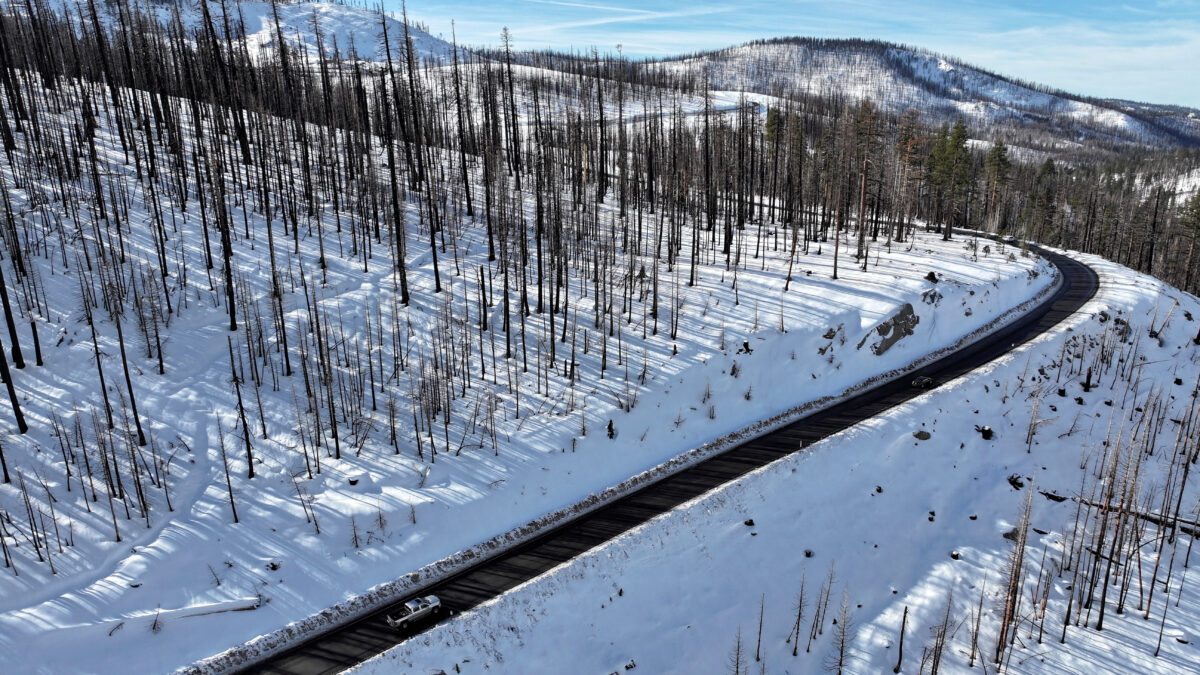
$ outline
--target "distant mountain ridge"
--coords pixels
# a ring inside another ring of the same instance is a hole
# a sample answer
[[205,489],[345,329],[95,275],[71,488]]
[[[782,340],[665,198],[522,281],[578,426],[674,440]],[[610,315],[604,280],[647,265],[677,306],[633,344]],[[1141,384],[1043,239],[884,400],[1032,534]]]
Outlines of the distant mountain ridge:
[[644,68],[703,77],[706,72],[712,88],[752,91],[760,93],[796,93],[837,95],[856,100],[869,98],[894,114],[913,107],[935,118],[952,119],[961,116],[978,125],[997,124],[1044,131],[1066,143],[1092,141],[1163,146],[1200,146],[1200,109],[1079,96],[1010,78],[928,51],[881,41],[820,39],[796,37],[757,41],[729,48],[652,62]]

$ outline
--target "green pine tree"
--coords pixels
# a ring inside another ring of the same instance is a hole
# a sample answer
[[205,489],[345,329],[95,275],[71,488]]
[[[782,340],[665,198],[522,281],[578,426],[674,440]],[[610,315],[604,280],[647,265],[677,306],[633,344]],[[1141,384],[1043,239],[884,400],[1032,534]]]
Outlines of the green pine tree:
[[974,168],[970,152],[967,146],[968,136],[964,120],[960,117],[952,128],[945,122],[937,132],[928,162],[931,182],[935,190],[935,201],[937,205],[935,220],[942,226],[943,238],[949,241],[953,226],[964,224],[967,202],[970,196],[970,188],[974,178]]
[[950,222],[943,232],[945,240],[949,240],[953,226],[965,223],[966,208],[970,195],[970,187],[974,178],[974,168],[970,152],[967,147],[968,136],[964,120],[960,117],[952,129],[948,144],[950,163],[948,168],[950,185]]
[[1044,163],[1040,166],[1035,178],[1034,201],[1034,211],[1031,224],[1032,230],[1030,238],[1037,241],[1044,241],[1052,225],[1057,202],[1057,168],[1052,159],[1047,158]]
[[992,224],[995,230],[1000,231],[1004,230],[1004,223],[1000,222],[1001,209],[999,203],[1002,189],[1006,186],[1011,166],[1008,157],[1008,149],[1002,140],[996,140],[990,149],[985,161],[985,167],[987,175],[987,201],[985,217],[988,223]]
[[766,145],[773,146],[776,138],[782,129],[784,118],[779,108],[775,106],[768,107],[766,120],[764,128]]

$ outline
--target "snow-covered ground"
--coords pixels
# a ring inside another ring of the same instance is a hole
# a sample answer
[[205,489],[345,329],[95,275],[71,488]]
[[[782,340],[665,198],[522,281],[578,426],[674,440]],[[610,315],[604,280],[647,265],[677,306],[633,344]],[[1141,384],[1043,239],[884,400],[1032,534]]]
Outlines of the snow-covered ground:
[[[308,479],[295,428],[292,385],[261,393],[270,439],[254,438],[258,476],[247,482],[229,397],[223,311],[197,301],[166,330],[167,376],[156,376],[153,360],[135,356],[135,385],[148,426],[175,460],[168,478],[174,512],[152,505],[149,526],[118,511],[123,540],[117,543],[104,497],[87,513],[77,478],[67,494],[60,456],[33,449],[53,446],[48,421],[57,400],[93,401],[98,395],[88,378],[90,347],[75,316],[63,316],[53,329],[67,339],[47,351],[46,368],[18,373],[23,391],[47,393],[24,399],[34,433],[5,442],[11,468],[39,474],[56,497],[58,521],[70,524],[72,545],[51,554],[57,571],[38,563],[26,542],[11,537],[21,576],[0,576],[5,671],[107,671],[131,662],[147,672],[175,668],[269,631],[564,506],[763,417],[841,390],[952,342],[1048,285],[1051,276],[1040,262],[994,251],[973,261],[963,242],[922,237],[911,254],[897,246],[866,272],[844,270],[839,283],[828,281],[830,252],[800,258],[791,291],[783,294],[780,253],[768,272],[740,270],[736,305],[731,274],[706,265],[697,286],[679,295],[692,312],[683,315],[678,340],[670,340],[664,324],[658,336],[641,340],[642,320],[624,328],[625,357],[612,355],[608,375],[600,380],[598,345],[578,357],[583,380],[574,389],[553,383],[547,396],[535,393],[534,370],[524,375],[520,403],[501,383],[476,382],[476,394],[461,401],[446,445],[438,429],[436,463],[418,458],[411,430],[403,431],[398,456],[388,442],[384,420],[358,455],[344,438],[343,459],[335,462],[322,447],[321,470]],[[345,311],[391,293],[385,269],[362,276],[340,264],[321,291],[323,307]],[[879,358],[855,346],[904,303],[913,303],[921,320],[913,335]],[[403,320],[414,323],[413,342],[425,341],[436,323],[438,301],[425,287]],[[213,408],[224,424],[241,523],[231,524]],[[494,406],[494,447],[488,430],[467,434],[471,405]],[[263,605],[255,611],[203,615],[208,608],[258,598]],[[21,496],[15,485],[0,487],[4,509],[17,514]],[[319,524],[308,523],[296,491],[301,490]],[[936,287],[922,277],[933,267],[943,275]],[[91,423],[83,407],[65,414]],[[303,254],[311,263],[317,255],[310,242]],[[604,432],[609,419],[614,420],[615,440]],[[102,343],[114,352],[111,332]],[[754,353],[737,354],[745,342]]]
[[1200,189],[1200,169],[1194,169],[1177,177],[1174,187],[1177,200],[1181,201],[1193,197]]
[[[698,672],[822,672],[837,653],[838,619],[845,603],[848,672],[886,672],[897,666],[904,627],[902,672],[927,672],[940,631],[946,638],[940,666],[950,672],[995,671],[994,657],[1010,558],[1027,496],[1033,494],[1015,643],[1004,655],[1010,672],[1080,673],[1197,672],[1200,599],[1188,568],[1192,539],[1181,534],[1172,546],[1148,522],[1125,519],[1135,536],[1114,573],[1118,583],[1101,602],[1099,586],[1090,609],[1068,599],[1090,561],[1064,570],[1064,550],[1090,547],[1096,532],[1113,533],[1118,509],[1077,519],[1076,495],[1100,502],[1111,485],[1116,507],[1123,485],[1134,491],[1127,502],[1146,512],[1162,512],[1161,503],[1180,499],[1183,519],[1196,521],[1196,481],[1166,500],[1162,490],[1178,489],[1180,460],[1197,451],[1194,429],[1200,373],[1200,300],[1101,259],[1082,257],[1101,273],[1101,290],[1092,302],[1056,330],[992,364],[666,514],[476,610],[454,618],[360,667],[359,673],[542,673],[570,663],[573,672],[693,673]],[[823,587],[830,589],[827,613],[811,639]],[[742,670],[731,665],[740,635]],[[1102,603],[1108,610],[1102,631],[1097,629]],[[797,600],[803,593],[805,610],[797,621]],[[976,429],[986,426],[995,431],[989,441]]]
[[[631,125],[650,117],[660,117],[668,130],[676,114],[689,123],[699,123],[707,105],[712,114],[717,115],[736,111],[744,107],[753,109],[764,120],[769,106],[783,106],[782,99],[766,95],[734,91],[710,91],[707,100],[703,94],[692,94],[645,85],[625,85],[622,102],[615,99],[616,82],[604,81],[608,92],[604,100],[603,114],[606,126],[614,126],[621,122]],[[580,120],[597,123],[599,119],[595,89],[597,77],[579,76],[565,85],[556,71],[531,66],[473,62],[460,65],[459,71],[462,78],[485,77],[484,70],[491,69],[512,74],[515,85],[516,112],[520,124],[532,132],[538,123],[533,87],[539,88],[536,100],[544,124],[551,121]],[[457,113],[453,96],[453,65],[428,68],[428,74],[441,80],[439,103],[456,123]]]
[[[403,590],[412,571],[447,571],[475,546],[560,511],[760,422],[848,391],[962,340],[1051,288],[1054,272],[1043,262],[1004,244],[921,235],[911,244],[872,242],[865,270],[853,259],[853,240],[842,241],[838,282],[831,280],[833,241],[796,252],[790,291],[783,290],[791,259],[790,236],[769,223],[737,232],[733,259],[702,252],[693,286],[686,257],[670,265],[653,251],[669,221],[647,213],[642,234],[616,216],[615,198],[598,211],[616,276],[610,288],[584,274],[568,278],[569,326],[535,310],[502,332],[503,267],[488,260],[484,223],[451,212],[439,253],[443,292],[434,294],[429,234],[415,203],[405,207],[412,306],[398,304],[390,241],[367,234],[357,214],[322,199],[318,215],[285,232],[281,216],[273,219],[293,377],[280,376],[282,347],[272,321],[270,257],[264,208],[239,176],[225,175],[241,314],[237,333],[228,332],[219,253],[213,270],[204,265],[207,238],[193,184],[185,205],[178,191],[136,175],[105,112],[98,110],[97,142],[104,179],[129,211],[119,225],[57,209],[58,178],[1,167],[21,230],[36,239],[30,277],[18,282],[10,259],[3,260],[29,365],[13,374],[32,431],[0,436],[13,483],[0,485],[0,532],[12,561],[0,571],[0,672],[164,672],[309,619],[332,606],[362,607],[367,589]],[[715,532],[714,571],[761,545],[779,554],[780,533],[810,549],[810,592],[833,560],[848,561],[852,595],[883,636],[898,599],[876,600],[866,548],[832,555],[843,543],[829,527],[905,491],[881,480],[916,486],[879,517],[889,532],[905,532],[915,511],[952,509],[961,502],[945,474],[936,500],[906,458],[868,471],[876,452],[910,450],[903,433],[890,426],[886,444],[856,431],[859,448],[806,454],[802,492],[832,496],[840,482],[866,476],[887,491],[858,496],[845,511],[837,501],[760,513],[759,502],[795,488],[763,486],[742,495],[762,531],[743,542],[743,517],[693,529],[695,542]],[[123,318],[139,417],[151,441],[143,448],[132,440],[114,318],[96,302],[97,354],[82,305],[102,292],[80,283],[99,250],[114,255],[118,239],[122,261],[118,279],[143,297]],[[735,621],[704,634],[717,652],[725,651],[748,605],[732,602],[722,576],[746,580],[744,594],[769,593],[768,571],[702,573],[710,558],[701,558],[675,588],[680,598],[699,596],[699,609]],[[945,576],[902,542],[888,549],[902,568],[886,577],[913,608]],[[315,316],[328,332],[330,393],[316,398],[337,407],[340,459],[335,459],[327,409],[310,409],[301,353],[316,370]],[[375,28],[350,20],[349,8],[320,4],[322,32],[363,49]],[[880,326],[908,304],[921,321],[884,353]],[[481,632],[508,659],[477,664],[556,663]],[[667,582],[633,569],[641,583],[612,591],[618,605]],[[80,124],[78,109],[48,107],[42,121],[50,131]],[[965,422],[927,414],[934,440],[914,447],[933,453],[944,429]],[[117,428],[106,425],[95,359],[103,365]],[[706,545],[685,540],[655,550],[663,563]],[[670,625],[673,600],[646,609],[647,626]],[[711,97],[718,111],[740,107],[742,94],[722,90]],[[595,325],[597,295],[619,307],[607,325]],[[32,365],[30,321],[39,327],[45,366]],[[704,110],[702,97],[666,101],[686,115]],[[246,435],[230,380],[234,365],[240,370]],[[566,224],[567,235],[598,246],[581,220]],[[466,667],[458,652],[433,651],[426,657]],[[314,8],[281,4],[294,26]],[[988,564],[987,536],[964,540]],[[679,251],[707,233],[681,227]],[[657,114],[631,96],[624,115]],[[269,13],[263,3],[240,3],[260,23]],[[255,478],[249,478],[244,436],[253,444]],[[646,527],[665,539],[682,535],[660,523]],[[271,45],[273,27],[263,23],[255,44]],[[433,364],[454,363],[450,388]],[[489,330],[480,331],[479,296],[485,296]],[[104,473],[128,481],[110,496]],[[277,162],[295,167],[300,153],[280,151]],[[526,194],[525,222],[534,220],[532,197]],[[519,79],[538,77],[537,69],[517,68]],[[1016,407],[1006,417],[1019,428],[1024,422]],[[165,215],[160,235],[152,225],[159,208]],[[770,96],[746,95],[747,102],[771,104]],[[566,96],[552,104],[577,115]],[[512,338],[514,357],[504,359],[505,338]],[[535,262],[523,266],[532,290]],[[884,535],[861,534],[884,549]],[[863,636],[863,653],[881,648]],[[694,509],[672,518],[703,519]],[[657,286],[659,317],[650,311]],[[536,584],[562,582],[562,572]],[[372,146],[377,169],[384,153]],[[574,360],[577,378],[563,374]]]
[[1200,168],[1190,168],[1171,167],[1164,170],[1139,174],[1135,176],[1135,187],[1145,199],[1154,199],[1159,190],[1165,195],[1172,196],[1176,204],[1181,206],[1195,195],[1200,189]]
[[[1046,151],[1020,146],[1006,145],[1008,160],[1029,164],[1041,164],[1047,159],[1052,159],[1053,155]],[[986,154],[995,141],[989,140],[969,138],[967,142],[967,147],[981,154]]]
[[[5,170],[10,199],[26,224],[50,223],[29,280],[51,304],[26,294],[14,309],[38,324],[45,365],[13,371],[31,433],[6,433],[2,442],[13,483],[0,485],[3,537],[15,565],[0,569],[0,672],[163,671],[178,667],[284,626],[552,512],[761,419],[849,389],[954,343],[1050,287],[1054,273],[1045,263],[1001,244],[919,235],[911,245],[872,243],[865,271],[856,268],[852,241],[842,242],[839,281],[831,281],[832,241],[797,252],[791,289],[784,293],[790,238],[769,225],[738,231],[732,263],[705,252],[692,287],[686,258],[671,266],[651,255],[657,223],[647,219],[640,249],[633,229],[613,268],[626,271],[607,293],[621,308],[612,326],[593,327],[596,298],[591,279],[570,278],[571,325],[565,343],[550,335],[549,312],[513,318],[514,358],[504,359],[501,269],[487,260],[485,227],[469,219],[450,223],[440,263],[444,290],[433,293],[433,261],[415,204],[408,207],[412,306],[399,305],[388,242],[355,240],[356,216],[324,202],[321,215],[286,233],[277,218],[275,236],[292,365],[299,370],[303,350],[315,369],[314,316],[332,333],[327,377],[342,383],[337,404],[341,460],[334,459],[327,410],[308,410],[303,374],[280,377],[281,346],[271,329],[270,270],[266,223],[253,196],[228,202],[241,310],[238,333],[228,331],[219,254],[214,270],[204,269],[206,239],[193,190],[185,213],[172,190],[157,192],[156,203],[121,151],[115,128],[101,113],[96,134],[105,180],[120,185],[128,213],[119,236],[128,281],[144,300],[123,317],[133,392],[149,444],[133,442],[113,316],[95,306],[99,351],[117,428],[107,429],[90,330],[83,312],[80,273],[99,249],[115,254],[117,228],[55,210],[56,180]],[[912,333],[878,356],[879,326],[909,303],[920,318]],[[463,363],[452,392],[441,390],[432,362],[452,346]],[[231,388],[231,359],[239,369],[256,476],[250,480],[238,404]],[[484,266],[490,331],[478,331],[479,266]],[[78,110],[45,110],[43,121],[71,128]],[[111,499],[103,475],[110,469],[126,481]],[[249,349],[244,325],[260,326],[261,351]],[[432,391],[442,400],[432,426],[424,415]],[[166,213],[160,250],[151,203]],[[660,305],[657,323],[649,312],[656,272]],[[27,356],[32,337],[28,320],[17,325]],[[570,353],[578,364],[574,383],[561,372]],[[544,365],[552,340],[559,352],[553,368]],[[613,205],[605,205],[600,222],[614,220]],[[34,523],[48,537],[35,548]],[[169,296],[174,311],[153,304]]]

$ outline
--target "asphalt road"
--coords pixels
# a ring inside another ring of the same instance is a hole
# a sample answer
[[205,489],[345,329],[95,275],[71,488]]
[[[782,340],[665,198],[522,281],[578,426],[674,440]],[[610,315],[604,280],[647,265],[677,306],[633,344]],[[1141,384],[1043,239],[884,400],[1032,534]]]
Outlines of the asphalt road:
[[[422,589],[412,595],[436,594],[445,609],[457,613],[464,612],[593,548],[666,511],[760,467],[924,393],[910,385],[916,375],[932,377],[935,386],[963,374],[998,357],[1045,332],[1080,309],[1095,294],[1099,280],[1092,268],[1065,256],[1040,250],[1063,274],[1063,284],[1049,299],[1014,323],[923,368],[916,373],[882,385],[828,409],[816,413],[694,465],[537,537],[533,540]],[[305,674],[334,673],[347,669],[402,642],[434,625],[436,621],[402,632],[388,628],[383,617],[399,606],[394,604],[244,668],[242,672]],[[445,610],[436,620],[445,620],[450,614]]]

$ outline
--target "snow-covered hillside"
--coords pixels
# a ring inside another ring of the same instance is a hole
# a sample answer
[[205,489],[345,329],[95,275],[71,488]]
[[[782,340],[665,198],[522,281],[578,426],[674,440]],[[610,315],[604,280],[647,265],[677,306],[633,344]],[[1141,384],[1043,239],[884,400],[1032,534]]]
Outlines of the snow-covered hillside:
[[[572,74],[475,60],[459,70],[445,67],[446,44],[417,34],[425,69],[394,76],[354,62],[332,72],[278,67],[271,5],[262,2],[204,4],[220,29],[246,25],[246,45],[259,51],[261,68],[231,39],[222,51],[173,35],[110,32],[103,42],[77,14],[74,23],[1,16],[21,59],[0,85],[0,365],[11,397],[0,411],[0,672],[165,672],[205,659],[199,669],[245,664],[240,658],[409,595],[421,585],[601,502],[914,367],[1016,317],[1056,287],[1057,270],[1018,247],[966,235],[947,240],[919,228],[925,208],[902,212],[865,186],[893,184],[862,169],[857,210],[850,192],[853,174],[808,161],[812,147],[795,141],[768,165],[763,126],[750,117],[780,100],[767,93],[661,89],[635,78],[603,87],[580,71]],[[847,453],[813,452],[804,484],[777,505],[783,486],[746,492],[755,535],[736,527],[701,527],[722,537],[677,582],[703,588],[698,605],[724,624],[734,616],[716,606],[738,607],[718,576],[761,543],[777,560],[741,577],[767,591],[767,574],[804,538],[823,569],[833,558],[850,564],[864,616],[886,628],[900,599],[914,606],[936,595],[925,585],[934,553],[911,550],[910,535],[937,514],[970,508],[995,530],[1034,460],[1054,477],[1077,463],[1025,455],[1053,428],[1074,443],[1093,412],[1160,411],[1159,428],[1189,417],[1175,409],[1190,402],[1179,382],[1195,357],[1176,335],[1200,315],[1191,305],[1160,305],[1149,331],[1108,315],[1094,342],[1082,316],[1051,362],[956,389],[952,414],[914,406],[929,437],[912,446],[913,418],[878,421],[850,434]],[[377,60],[379,14],[324,3],[280,5],[286,41]],[[966,453],[976,415],[999,431],[999,444],[974,446],[982,470],[1006,466],[1002,481],[974,484],[951,469]],[[992,569],[991,530],[929,529],[926,549],[963,538],[958,561]],[[1131,386],[1118,406],[1065,393],[1088,363],[1106,386]],[[879,554],[845,524],[849,516],[877,517]],[[633,625],[668,627],[679,617],[640,607]],[[616,587],[616,598],[646,597],[658,579],[631,568],[644,587]],[[691,134],[710,107],[733,123]],[[1076,405],[1081,412],[1060,423],[1044,411]],[[186,5],[184,20],[195,38],[199,11]],[[1157,290],[1128,276],[1132,294]],[[877,655],[881,643],[864,637],[861,650]],[[883,581],[872,575],[888,562],[897,568]],[[728,644],[706,626],[708,644]]]
[[[1079,142],[1096,141],[1120,144],[1200,145],[1200,111],[1176,106],[1163,106],[1129,101],[1088,99],[1023,83],[919,49],[871,41],[789,38],[738,46],[681,59],[650,63],[645,68],[700,77],[707,71],[713,88],[770,95],[783,93],[846,97],[855,100],[870,98],[896,114],[913,107],[938,120],[962,117],[981,127],[1005,125],[1044,133],[1058,142],[1058,149],[1073,149]],[[286,42],[302,46],[309,57],[316,58],[319,42],[327,56],[349,56],[352,46],[361,60],[384,62],[381,14],[367,9],[326,2],[279,3],[279,20]],[[270,3],[257,0],[239,0],[224,3],[233,36],[244,35],[252,53],[274,52],[278,36]],[[414,50],[424,64],[447,64],[451,59],[453,45],[410,25]],[[199,5],[184,3],[180,15],[186,31],[197,31],[203,26]],[[395,16],[386,17],[395,58],[403,45],[403,25]],[[217,32],[223,36],[226,19],[221,2],[207,0]],[[167,5],[150,6],[163,24],[171,22],[174,10]],[[114,6],[99,2],[100,13],[115,25]],[[79,12],[78,0],[52,0],[55,5]],[[0,0],[0,4],[23,11],[23,3]]]
[[[285,39],[292,44],[303,44],[311,55],[317,54],[317,34],[320,33],[326,56],[333,56],[336,47],[345,58],[353,47],[361,59],[379,62],[385,61],[381,21],[386,21],[394,59],[400,58],[404,40],[404,25],[396,17],[355,7],[327,2],[299,2],[278,5],[279,17]],[[276,33],[270,3],[242,0],[234,5],[245,22],[245,30],[248,44],[261,50],[276,50]],[[453,45],[410,25],[408,29],[414,52],[423,63],[442,64],[452,61]],[[186,17],[192,25],[198,25],[198,12],[193,11]],[[213,11],[219,14],[219,5],[214,5]]]
[[[318,43],[328,58],[338,54],[343,58],[350,58],[352,48],[360,60],[385,62],[382,22],[386,21],[394,59],[403,58],[404,24],[396,17],[363,8],[329,2],[281,2],[276,5],[283,39],[290,47],[300,46],[313,62],[319,53]],[[218,37],[224,38],[226,24],[235,39],[243,36],[252,55],[277,51],[278,35],[271,3],[258,0],[206,0]],[[444,64],[452,61],[453,45],[410,25],[409,32],[415,54],[425,64]],[[179,17],[187,33],[194,34],[204,29],[202,12],[197,2],[179,2]],[[147,7],[165,26],[172,21],[175,10],[171,4],[153,3]],[[116,4],[96,2],[102,20],[111,25],[118,24]],[[87,15],[87,3],[76,0],[51,0],[51,5]],[[0,4],[22,11],[24,3],[4,0]]]
[[870,99],[896,114],[913,107],[936,119],[953,119],[961,115],[974,125],[1012,125],[1043,130],[1067,141],[1093,140],[1174,145],[1200,143],[1200,122],[1197,111],[1122,102],[1093,101],[1034,88],[925,51],[877,42],[794,38],[760,43],[752,43],[679,60],[651,63],[646,68],[701,76],[707,71],[713,87],[774,94],[791,92],[827,96],[842,96],[853,100]]
[[[740,640],[740,672],[820,673],[835,665],[845,635],[845,672],[928,672],[936,657],[946,672],[993,671],[1016,540],[1025,541],[1014,624],[1001,658],[1008,672],[1182,673],[1196,671],[1200,601],[1189,565],[1199,489],[1185,472],[1196,458],[1197,388],[1200,378],[1200,300],[1101,259],[1085,257],[1101,274],[1102,290],[1085,309],[1057,330],[1004,358],[868,423],[861,424],[669,513],[474,611],[454,619],[362,666],[356,673],[424,672],[517,673],[546,671],[569,660],[575,672],[732,673]],[[1175,538],[1152,519],[1178,505],[1185,522]]]
[[[97,158],[124,190],[122,227],[53,210],[58,179],[16,175],[4,164],[8,198],[27,221],[63,223],[46,231],[46,255],[31,256],[32,276],[53,308],[17,328],[22,344],[31,345],[31,325],[39,326],[44,364],[13,371],[31,432],[2,440],[13,483],[0,485],[3,542],[11,565],[0,570],[0,670],[6,672],[165,671],[243,643],[576,502],[754,422],[842,392],[922,358],[1001,318],[1052,284],[1051,268],[1011,247],[918,235],[914,242],[872,244],[865,271],[853,264],[852,244],[843,241],[840,281],[831,281],[832,241],[798,250],[789,291],[783,291],[791,254],[787,237],[768,225],[739,231],[736,260],[703,256],[691,287],[683,264],[641,255],[623,285],[621,321],[593,326],[597,292],[586,279],[569,278],[569,331],[555,314],[515,311],[509,331],[503,331],[503,269],[487,257],[487,230],[481,219],[457,218],[440,253],[443,291],[434,293],[433,261],[416,203],[403,207],[413,247],[407,261],[412,303],[400,305],[388,242],[367,241],[355,210],[329,202],[293,230],[265,219],[250,200],[225,204],[238,222],[230,231],[243,323],[270,325],[272,250],[281,271],[282,321],[293,341],[287,349],[254,330],[229,332],[218,264],[206,270],[210,223],[194,193],[153,192],[147,176],[124,158],[116,125],[100,110],[96,130]],[[88,286],[88,255],[116,255],[118,239],[140,299],[122,318],[131,383],[122,387],[118,327]],[[909,304],[919,318],[910,335],[884,351],[876,329]],[[341,381],[345,397],[313,409],[306,389]],[[42,124],[69,129],[77,109],[43,110]],[[446,391],[437,373],[460,360],[459,390]],[[98,376],[105,373],[116,427],[108,428]],[[318,351],[317,334],[328,338],[327,374],[315,372]],[[616,222],[616,202],[600,205],[600,222]],[[526,193],[519,207],[533,223],[534,196]],[[134,419],[145,428],[146,446],[131,436]],[[290,354],[294,375],[281,377],[283,352]],[[98,335],[91,335],[83,303],[89,302]],[[237,171],[219,177],[235,195]],[[482,331],[477,301],[484,303],[490,328]],[[148,273],[166,255],[168,276]],[[279,156],[281,166],[299,162],[299,152]],[[387,155],[376,145],[368,149],[375,163]],[[685,251],[692,230],[679,231]]]
[[[960,116],[982,129],[1010,128],[1035,133],[1033,154],[1080,148],[1080,143],[1097,142],[1120,145],[1194,146],[1200,144],[1200,110],[1127,101],[1088,99],[1015,81],[920,49],[871,41],[788,38],[751,43],[681,59],[649,63],[644,68],[700,78],[707,72],[713,88],[761,95],[800,94],[871,99],[895,114],[914,107],[935,120],[952,120]],[[381,14],[367,9],[326,2],[279,3],[279,18],[285,42],[300,47],[313,61],[319,52],[349,58],[352,47],[360,60],[384,62]],[[225,3],[233,37],[244,35],[252,54],[274,54],[278,39],[270,3],[259,0],[238,0]],[[452,57],[453,45],[410,25],[414,50],[423,65],[448,64]],[[198,4],[183,3],[180,16],[186,31],[195,32],[204,26]],[[386,20],[395,58],[401,56],[403,24],[390,14]],[[223,37],[226,20],[222,2],[207,0],[217,33]],[[169,24],[175,12],[169,5],[151,5],[160,22]],[[99,3],[100,12],[110,24],[116,25],[115,6]],[[78,12],[82,5],[75,0],[52,0],[52,4]],[[23,3],[0,0],[0,4],[23,12]],[[1021,135],[1007,139],[1020,147]]]

